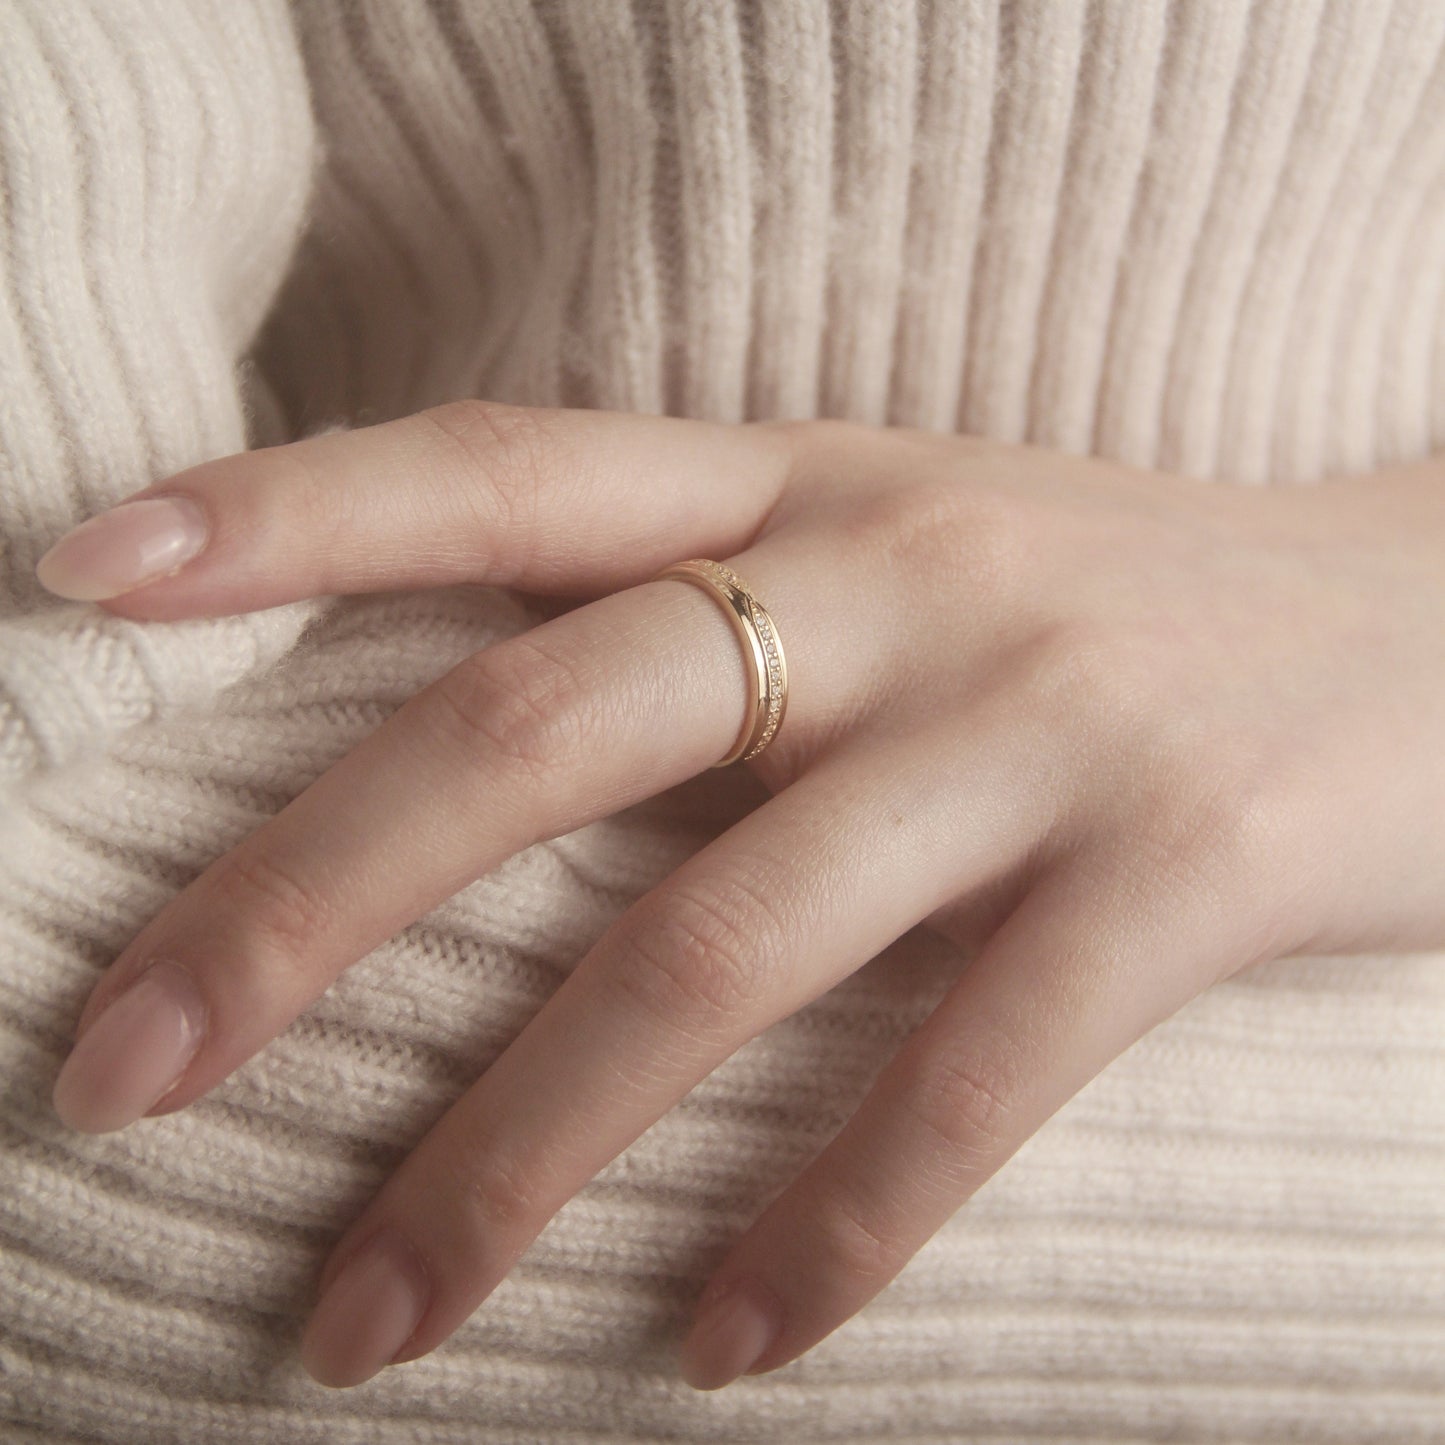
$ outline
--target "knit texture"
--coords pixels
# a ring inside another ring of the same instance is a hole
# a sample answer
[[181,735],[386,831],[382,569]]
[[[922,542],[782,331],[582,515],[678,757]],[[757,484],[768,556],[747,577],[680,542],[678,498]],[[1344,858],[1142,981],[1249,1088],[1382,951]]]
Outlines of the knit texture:
[[438,1351],[350,1391],[324,1391],[301,1370],[295,1350],[329,1246],[440,1112],[496,1057],[614,916],[762,796],[747,774],[719,773],[519,854],[355,964],[281,1036],[190,1109],[103,1137],[69,1133],[48,1102],[82,1003],[106,965],[165,902],[455,661],[537,619],[526,598],[481,586],[307,601],[237,618],[137,625],[42,592],[32,566],[61,531],[151,481],[208,457],[391,417],[460,395],[728,419],[824,415],[1037,442],[1243,486],[1308,483],[1445,448],[1445,5],[1421,0],[294,0],[0,0],[0,1080],[0,1438],[121,1442],[922,1441],[1438,1441],[1445,1437],[1445,955],[1279,960],[1215,987],[1138,1043],[1059,1112],[867,1308],[794,1365],[705,1396],[687,1388],[672,1361],[693,1297],[731,1241],[831,1136],[964,961],[922,929],[738,1053],[568,1203],[490,1300]]

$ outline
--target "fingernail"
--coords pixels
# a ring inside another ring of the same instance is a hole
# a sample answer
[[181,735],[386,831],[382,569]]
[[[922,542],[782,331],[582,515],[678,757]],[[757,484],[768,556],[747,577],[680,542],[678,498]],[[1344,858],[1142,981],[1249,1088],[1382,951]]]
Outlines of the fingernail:
[[205,1032],[206,1008],[191,975],[174,963],[163,961],[152,965],[93,1021],[75,1045],[55,1081],[52,1105],[64,1123],[82,1132],[101,1133],[119,1130],[137,1119],[171,1089],[197,1051]]
[[682,1348],[680,1367],[684,1380],[698,1390],[715,1390],[729,1383],[753,1366],[777,1337],[781,1328],[781,1309],[750,1282],[738,1282],[726,1288],[707,1303]]
[[143,583],[176,570],[202,550],[208,535],[204,511],[193,499],[177,496],[148,499],[122,504],[86,520],[62,536],[38,562],[35,576],[49,591],[73,600],[100,600],[119,595]]
[[332,1387],[349,1387],[366,1381],[388,1364],[415,1331],[430,1297],[430,1284],[424,1268],[409,1242],[397,1231],[386,1226],[349,1259],[323,1295],[305,1330],[300,1347],[302,1364],[317,1382]]

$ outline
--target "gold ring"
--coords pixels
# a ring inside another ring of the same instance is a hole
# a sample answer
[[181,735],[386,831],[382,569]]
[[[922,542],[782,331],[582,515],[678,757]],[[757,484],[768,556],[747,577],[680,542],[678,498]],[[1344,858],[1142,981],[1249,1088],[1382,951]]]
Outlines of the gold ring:
[[787,703],[787,673],[782,643],[772,618],[744,581],[727,566],[712,560],[699,558],[679,562],[662,570],[652,580],[674,578],[699,585],[723,602],[725,611],[743,645],[744,658],[751,671],[748,711],[737,741],[729,753],[712,767],[721,767],[757,756],[773,739],[782,723]]

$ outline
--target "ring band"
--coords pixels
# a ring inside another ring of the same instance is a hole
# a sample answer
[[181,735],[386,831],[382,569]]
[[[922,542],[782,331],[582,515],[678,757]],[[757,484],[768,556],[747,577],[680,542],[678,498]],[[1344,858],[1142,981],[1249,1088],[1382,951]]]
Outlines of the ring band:
[[699,558],[678,562],[662,570],[652,580],[674,578],[697,584],[722,601],[726,613],[743,645],[744,658],[751,671],[748,713],[735,745],[713,768],[756,757],[770,744],[782,723],[787,703],[787,673],[782,643],[771,616],[740,577],[727,566],[709,559]]

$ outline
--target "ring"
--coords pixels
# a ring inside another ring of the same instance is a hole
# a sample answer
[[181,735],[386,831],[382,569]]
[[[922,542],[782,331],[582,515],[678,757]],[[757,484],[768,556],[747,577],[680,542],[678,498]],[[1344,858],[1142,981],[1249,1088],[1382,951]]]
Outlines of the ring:
[[678,562],[660,571],[652,580],[674,578],[696,584],[720,600],[743,646],[744,658],[751,671],[748,713],[734,748],[712,767],[721,767],[757,756],[773,740],[783,720],[787,702],[787,672],[782,644],[771,616],[743,580],[731,568],[712,560],[699,558]]

